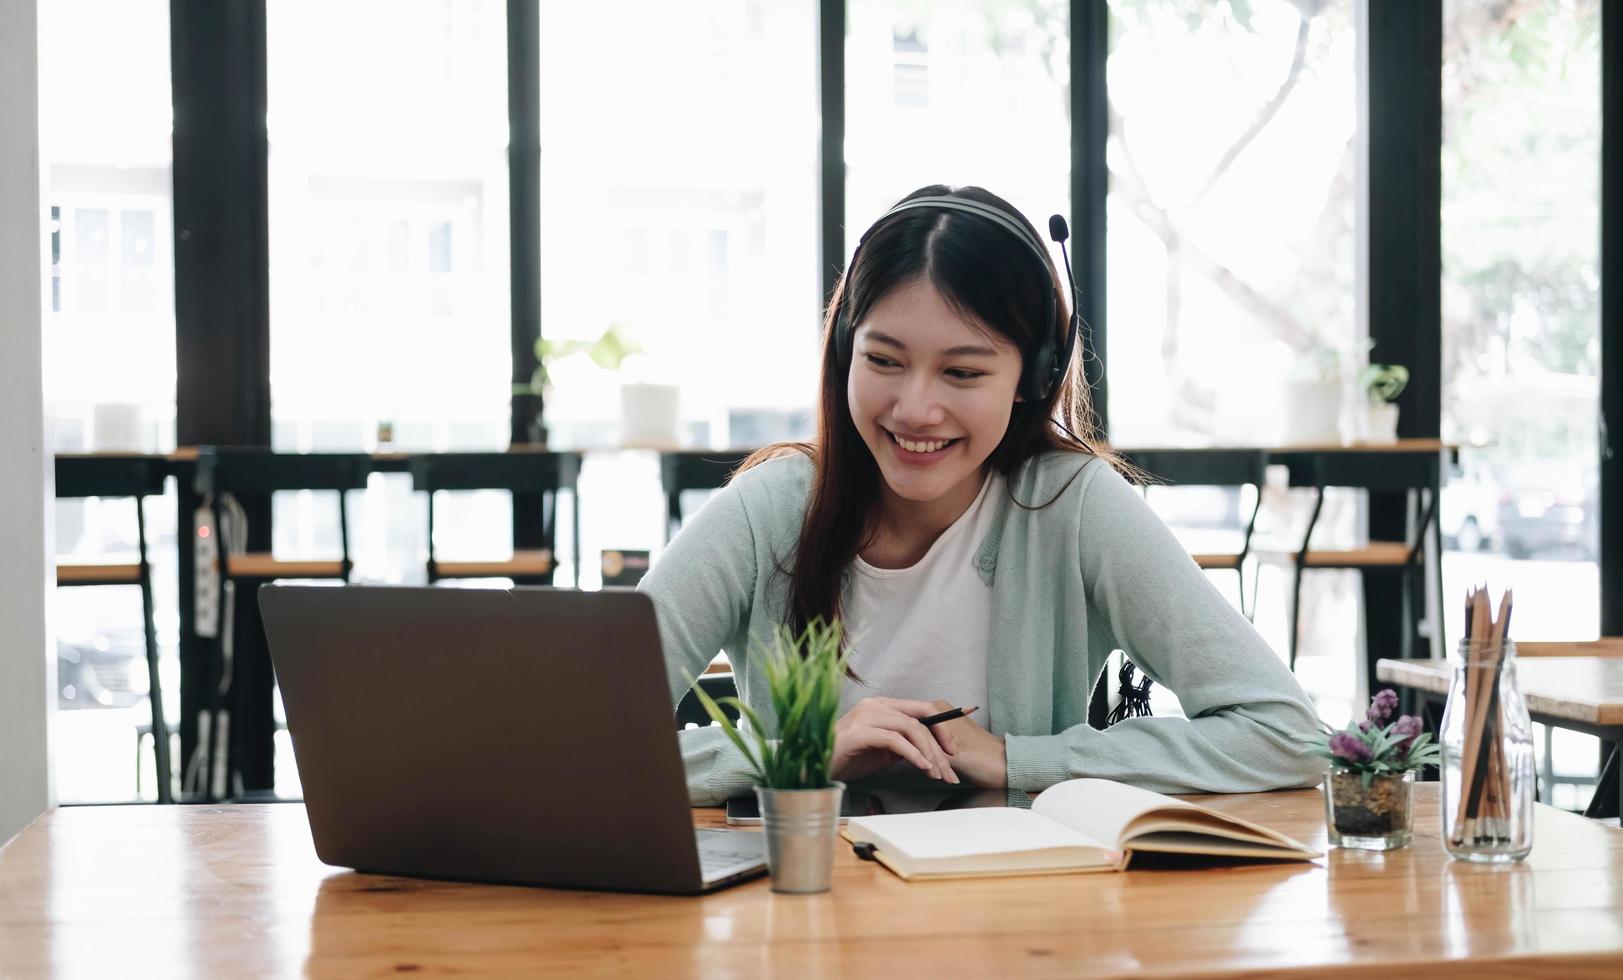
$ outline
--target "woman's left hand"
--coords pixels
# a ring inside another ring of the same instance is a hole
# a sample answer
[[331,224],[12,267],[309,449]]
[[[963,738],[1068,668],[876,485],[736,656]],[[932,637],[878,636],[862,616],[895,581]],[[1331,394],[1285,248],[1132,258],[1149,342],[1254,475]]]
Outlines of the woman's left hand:
[[[989,732],[976,723],[973,717],[962,717],[930,726],[935,729],[947,729],[956,743],[956,751],[950,758],[953,770],[966,782],[979,787],[1004,787],[1007,783],[1007,765],[1004,739]],[[955,706],[943,700],[938,700],[933,703],[938,711],[949,710]]]

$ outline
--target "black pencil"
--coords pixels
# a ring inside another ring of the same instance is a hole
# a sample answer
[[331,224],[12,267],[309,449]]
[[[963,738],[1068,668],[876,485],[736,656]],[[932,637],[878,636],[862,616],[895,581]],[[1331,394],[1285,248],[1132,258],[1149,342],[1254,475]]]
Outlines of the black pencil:
[[919,719],[922,725],[928,726],[966,716],[978,709],[979,705],[969,707],[958,707]]

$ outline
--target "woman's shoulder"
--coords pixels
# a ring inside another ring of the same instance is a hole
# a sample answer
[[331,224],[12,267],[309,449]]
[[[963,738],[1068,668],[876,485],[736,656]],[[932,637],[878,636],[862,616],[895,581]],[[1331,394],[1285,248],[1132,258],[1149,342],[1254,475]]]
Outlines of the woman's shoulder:
[[728,484],[728,489],[738,494],[746,509],[756,522],[797,524],[803,515],[814,473],[812,462],[804,452],[787,448],[782,454],[766,459],[734,474]]
[[1074,450],[1048,450],[1032,457],[1023,464],[1014,479],[1017,497],[1029,506],[1072,498],[1079,504],[1085,497],[1103,491],[1107,493],[1131,488],[1127,481],[1109,460],[1093,454]]

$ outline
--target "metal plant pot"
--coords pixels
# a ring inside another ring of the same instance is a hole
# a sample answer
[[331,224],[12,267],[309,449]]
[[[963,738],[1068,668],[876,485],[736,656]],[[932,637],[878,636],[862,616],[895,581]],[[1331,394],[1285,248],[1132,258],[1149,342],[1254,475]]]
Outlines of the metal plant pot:
[[840,806],[845,784],[836,782],[829,788],[790,790],[755,787],[767,843],[772,891],[788,893],[816,893],[829,890]]

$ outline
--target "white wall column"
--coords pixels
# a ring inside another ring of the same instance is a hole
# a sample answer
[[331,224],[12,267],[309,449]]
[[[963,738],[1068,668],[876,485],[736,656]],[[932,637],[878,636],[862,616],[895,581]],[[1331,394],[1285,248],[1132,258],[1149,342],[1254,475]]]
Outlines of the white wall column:
[[47,509],[52,467],[45,436],[42,355],[45,242],[41,190],[37,0],[0,1],[0,843],[6,842],[51,803],[47,742],[55,660],[49,653],[46,606],[51,580],[51,529]]

